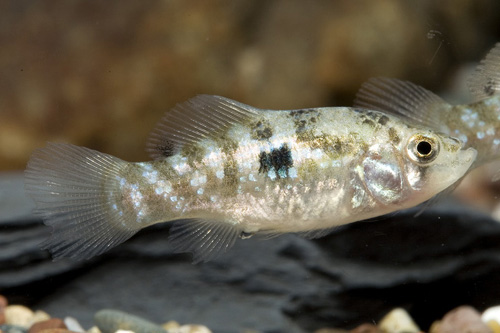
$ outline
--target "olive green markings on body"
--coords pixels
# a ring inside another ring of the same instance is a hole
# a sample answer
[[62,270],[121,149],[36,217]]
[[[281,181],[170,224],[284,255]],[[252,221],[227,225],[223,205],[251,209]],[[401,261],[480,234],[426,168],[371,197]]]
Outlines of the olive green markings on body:
[[205,150],[201,144],[195,143],[196,144],[191,144],[183,146],[181,152],[181,156],[187,158],[187,162],[190,167],[195,168],[196,168],[195,162],[196,163],[201,163],[205,154]]
[[251,138],[255,140],[266,140],[272,137],[273,135],[273,131],[271,126],[268,120],[264,119],[261,119],[250,124],[251,132]]
[[401,141],[401,139],[398,134],[397,130],[392,127],[391,126],[388,130],[388,134],[389,138],[394,145],[398,145]]
[[309,143],[312,149],[320,149],[331,158],[337,158],[341,156],[343,148],[342,147],[343,143],[340,137],[326,134],[322,134],[313,138]]
[[368,118],[364,118],[362,122],[362,124],[363,124],[367,125],[371,127],[375,127],[376,124],[375,123],[372,119]]
[[320,171],[320,169],[317,162],[311,159],[308,159],[300,164],[297,168],[297,173],[299,178],[304,182],[313,181],[318,178],[318,174]]
[[308,137],[311,137],[311,134],[316,125],[314,125],[318,122],[319,114],[320,114],[317,110],[311,109],[306,109],[302,110],[294,110],[289,113],[289,117],[293,119],[295,127],[295,131],[298,139],[301,140],[307,140]]
[[386,115],[381,115],[379,119],[378,118],[378,123],[383,126],[386,125],[389,120],[389,117],[385,116]]
[[232,195],[237,191],[239,183],[238,172],[238,168],[237,163],[232,155],[224,162],[223,167],[224,174],[223,181],[223,185],[227,195]]

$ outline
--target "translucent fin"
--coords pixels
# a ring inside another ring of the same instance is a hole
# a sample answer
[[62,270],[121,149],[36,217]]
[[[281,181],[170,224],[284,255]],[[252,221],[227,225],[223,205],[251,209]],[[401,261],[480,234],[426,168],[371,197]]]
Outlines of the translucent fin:
[[428,207],[431,207],[438,203],[444,198],[445,198],[455,190],[461,182],[462,180],[465,176],[464,176],[458,180],[450,186],[437,194],[428,200],[424,202],[417,206],[419,209],[415,214],[414,216],[417,217],[421,215]]
[[197,219],[176,220],[170,230],[169,240],[174,248],[176,252],[191,252],[193,255],[193,263],[205,262],[215,258],[233,246],[236,240],[240,236],[242,230],[236,226],[226,222]]
[[336,226],[334,227],[323,229],[319,229],[302,232],[296,234],[300,236],[309,239],[314,239],[323,237],[335,231],[337,231],[343,227],[345,226]]
[[243,121],[257,114],[258,109],[252,107],[224,97],[208,95],[199,95],[183,103],[176,105],[173,109],[166,113],[151,134],[147,144],[147,149],[153,159],[157,159],[170,156],[178,152],[183,146],[195,143],[205,138],[215,138],[232,125]]
[[361,107],[373,110],[381,111],[390,113],[424,126],[430,128],[440,131],[442,130],[439,126],[439,115],[443,112],[448,112],[451,108],[451,106],[435,94],[421,87],[410,82],[387,78],[372,78],[363,84],[357,94],[354,103],[354,107]]
[[498,170],[492,177],[491,181],[494,182],[496,182],[500,180],[500,170]]
[[67,144],[59,144],[49,143],[47,147],[36,150],[30,158],[25,174],[25,191],[34,199],[37,208],[34,212],[43,219],[45,224],[53,228],[53,234],[42,245],[42,249],[47,249],[52,253],[54,260],[63,257],[69,257],[77,259],[87,259],[100,254],[121,243],[132,236],[137,231],[125,227],[122,223],[122,218],[110,207],[109,198],[117,194],[116,177],[120,175],[120,170],[127,163],[115,157],[85,148]]
[[478,100],[486,99],[494,95],[500,94],[500,43],[497,43],[495,46],[480,63],[477,67],[475,73],[470,78],[468,82],[469,89]]

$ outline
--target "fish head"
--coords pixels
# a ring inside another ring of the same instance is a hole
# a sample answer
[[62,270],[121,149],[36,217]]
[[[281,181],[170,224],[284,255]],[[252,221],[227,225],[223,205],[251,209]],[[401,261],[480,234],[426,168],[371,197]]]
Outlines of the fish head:
[[419,204],[433,197],[458,181],[467,173],[477,156],[476,150],[472,148],[464,148],[463,143],[457,139],[425,129],[410,129],[396,144],[386,142],[382,144],[373,145],[365,156],[361,167],[365,186],[375,200],[387,207],[394,206],[401,208],[408,208]]
[[477,151],[472,148],[464,148],[464,144],[458,139],[443,134],[437,133],[427,130],[419,130],[408,136],[405,146],[401,148],[404,160],[406,180],[409,186],[413,191],[417,192],[420,199],[426,200],[446,189],[461,179],[469,171],[477,156]]

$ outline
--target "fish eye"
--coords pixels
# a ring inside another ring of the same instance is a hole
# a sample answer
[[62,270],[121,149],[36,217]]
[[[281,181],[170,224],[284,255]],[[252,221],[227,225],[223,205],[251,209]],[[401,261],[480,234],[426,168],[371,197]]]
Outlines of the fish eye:
[[439,150],[439,142],[435,138],[425,135],[418,134],[411,137],[408,144],[407,149],[408,156],[414,161],[421,164],[426,164],[431,162],[437,157]]

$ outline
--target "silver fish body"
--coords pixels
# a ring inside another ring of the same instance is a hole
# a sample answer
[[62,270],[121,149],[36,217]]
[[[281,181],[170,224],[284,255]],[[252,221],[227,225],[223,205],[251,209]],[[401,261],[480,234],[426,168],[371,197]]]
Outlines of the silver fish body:
[[208,260],[230,247],[238,237],[247,237],[253,234],[271,235],[293,232],[316,238],[330,231],[333,227],[414,206],[427,200],[452,185],[464,175],[475,160],[476,152],[473,148],[464,149],[461,141],[417,125],[411,125],[395,116],[365,109],[351,108],[320,108],[286,111],[262,110],[221,97],[201,95],[177,106],[164,117],[152,134],[148,146],[154,162],[129,163],[112,156],[72,145],[52,144],[34,153],[26,171],[26,188],[37,203],[39,213],[47,224],[54,228],[53,235],[44,245],[57,257],[90,258],[122,242],[144,227],[166,221],[175,221],[171,229],[170,241],[178,251],[194,252],[194,261]]

